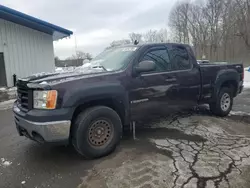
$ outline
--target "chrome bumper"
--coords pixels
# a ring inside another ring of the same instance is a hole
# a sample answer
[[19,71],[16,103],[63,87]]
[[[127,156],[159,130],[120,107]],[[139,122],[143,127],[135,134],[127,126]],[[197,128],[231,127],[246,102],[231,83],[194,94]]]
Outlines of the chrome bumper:
[[53,142],[68,141],[70,133],[70,129],[71,121],[67,120],[62,121],[42,122],[34,122],[28,121],[15,115],[15,121],[17,128],[18,131],[20,135],[23,135],[33,140],[37,141],[41,143],[48,142]]

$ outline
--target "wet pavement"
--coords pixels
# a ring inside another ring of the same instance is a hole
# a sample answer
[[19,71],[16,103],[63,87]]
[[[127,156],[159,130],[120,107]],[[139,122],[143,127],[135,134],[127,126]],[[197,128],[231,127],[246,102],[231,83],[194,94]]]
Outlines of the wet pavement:
[[125,145],[121,151],[110,159],[115,162],[111,165],[110,160],[104,160],[100,163],[95,165],[94,169],[90,170],[83,180],[80,188],[91,187],[106,187],[115,188],[134,187],[138,188],[146,187],[193,188],[197,187],[202,188],[215,188],[220,187],[224,188],[231,187],[250,187],[249,179],[250,173],[250,127],[243,122],[238,122],[237,128],[231,119],[214,117],[203,115],[181,115],[176,119],[173,117],[167,118],[153,124],[149,130],[145,129],[138,132],[137,137],[138,141],[134,141],[134,145]]
[[[35,143],[23,137],[18,136],[10,109],[0,110],[0,188],[43,188],[47,187],[58,188],[84,188],[91,187],[95,188],[108,187],[112,188],[135,187],[210,187],[250,187],[250,170],[249,166],[250,162],[250,128],[248,120],[248,113],[250,113],[250,99],[248,98],[250,90],[247,90],[236,99],[232,115],[226,118],[213,117],[206,109],[191,110],[148,122],[144,125],[149,128],[137,129],[136,135],[137,139],[134,140],[130,137],[125,137],[115,152],[109,156],[98,160],[86,160],[77,155],[71,147],[46,146]],[[242,118],[243,111],[245,118]]]
[[247,114],[249,114],[250,116],[250,89],[247,89],[243,91],[244,92],[240,94],[240,95],[235,98],[234,102],[233,111],[236,112],[241,112]]
[[[11,110],[0,111],[0,186],[1,188],[38,187],[36,188],[45,187],[62,188],[77,187],[85,173],[85,170],[92,166],[92,161],[88,161],[83,159],[76,154],[72,148],[66,147],[53,147],[43,146],[33,142],[23,137],[18,136],[13,119]],[[3,162],[7,161],[7,163]]]

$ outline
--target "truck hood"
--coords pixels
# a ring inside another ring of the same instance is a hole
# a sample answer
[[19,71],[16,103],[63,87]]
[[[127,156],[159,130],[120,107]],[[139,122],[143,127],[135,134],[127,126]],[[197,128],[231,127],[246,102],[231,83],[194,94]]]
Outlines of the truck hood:
[[27,83],[31,83],[45,85],[55,84],[60,82],[75,79],[81,77],[85,77],[101,75],[104,73],[108,72],[106,71],[105,71],[101,68],[89,68],[81,67],[79,68],[78,68],[74,71],[65,71],[57,73],[56,72],[50,73],[40,73],[34,74],[28,77],[19,79],[19,80]]

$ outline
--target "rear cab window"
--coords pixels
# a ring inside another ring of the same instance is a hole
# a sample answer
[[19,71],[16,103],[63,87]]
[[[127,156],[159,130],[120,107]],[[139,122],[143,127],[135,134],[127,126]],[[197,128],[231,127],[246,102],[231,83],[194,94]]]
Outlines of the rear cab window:
[[169,51],[174,70],[188,70],[192,68],[192,64],[190,60],[188,52],[184,46],[180,46],[174,45],[170,48],[169,47]]

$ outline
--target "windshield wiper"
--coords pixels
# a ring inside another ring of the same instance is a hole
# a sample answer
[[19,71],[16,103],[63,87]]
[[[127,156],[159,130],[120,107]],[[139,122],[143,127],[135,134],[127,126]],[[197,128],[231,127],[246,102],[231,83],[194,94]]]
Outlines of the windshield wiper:
[[107,70],[104,66],[100,65],[96,65],[98,66],[94,66],[91,68],[101,68],[105,71],[107,71]]

